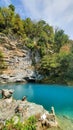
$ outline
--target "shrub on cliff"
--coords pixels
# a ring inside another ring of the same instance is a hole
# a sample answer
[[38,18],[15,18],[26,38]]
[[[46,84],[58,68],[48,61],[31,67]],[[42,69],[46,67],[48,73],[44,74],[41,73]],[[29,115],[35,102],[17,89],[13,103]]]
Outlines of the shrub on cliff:
[[13,119],[13,118],[7,121],[6,120],[6,124],[3,128],[3,130],[36,130],[36,118],[33,116],[32,116],[28,118],[24,123],[20,122],[20,120],[15,124],[14,120]]

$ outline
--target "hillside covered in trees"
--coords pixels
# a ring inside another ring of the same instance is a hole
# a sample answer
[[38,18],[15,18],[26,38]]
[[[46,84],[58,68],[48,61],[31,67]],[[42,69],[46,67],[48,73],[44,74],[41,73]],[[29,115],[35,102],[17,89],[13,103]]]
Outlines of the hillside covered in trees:
[[[0,7],[0,35],[4,35],[8,37],[10,39],[16,40],[16,39],[21,41],[21,43],[20,47],[26,46],[31,52],[32,65],[34,66],[36,71],[37,71],[41,74],[44,75],[44,80],[39,82],[50,83],[66,83],[64,84],[72,83],[73,77],[73,42],[69,37],[68,35],[64,33],[64,30],[57,28],[55,30],[53,26],[51,26],[43,20],[37,21],[32,21],[30,18],[22,19],[21,18],[15,11],[15,7],[12,5],[7,6],[9,7]],[[4,62],[4,55],[1,53],[3,53],[0,49],[0,70],[6,69],[7,67]],[[39,55],[38,56],[38,60],[36,62],[35,59],[35,54]],[[3,44],[1,40],[0,41],[0,47],[2,43]]]

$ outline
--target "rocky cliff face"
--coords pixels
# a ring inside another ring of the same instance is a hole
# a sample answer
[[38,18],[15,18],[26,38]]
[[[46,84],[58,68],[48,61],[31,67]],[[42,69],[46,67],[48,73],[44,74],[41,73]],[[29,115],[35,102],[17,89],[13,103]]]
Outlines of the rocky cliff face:
[[[4,59],[6,64],[7,64],[7,69],[3,71],[3,72],[0,76],[0,82],[4,83],[5,82],[20,82],[25,81],[26,77],[36,77],[35,69],[33,65],[32,67],[32,61],[31,52],[27,47],[23,46],[22,47],[22,42],[21,40],[11,39],[3,35],[0,35],[0,51],[2,51],[4,55]],[[37,58],[38,56],[36,56],[35,59],[38,60],[38,58]]]

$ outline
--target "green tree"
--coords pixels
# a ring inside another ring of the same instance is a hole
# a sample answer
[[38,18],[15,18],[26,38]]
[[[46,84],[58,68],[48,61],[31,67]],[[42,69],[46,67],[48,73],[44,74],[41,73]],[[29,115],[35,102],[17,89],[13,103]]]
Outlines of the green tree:
[[18,34],[23,35],[24,30],[23,27],[23,23],[19,15],[20,14],[16,14],[13,20],[13,29],[12,27],[13,32]]
[[58,53],[61,47],[62,46],[67,43],[68,43],[69,38],[68,35],[67,36],[64,32],[64,30],[62,30],[56,29],[55,32],[54,40],[56,48],[56,50]]
[[14,5],[10,4],[9,7],[8,5],[9,9],[11,9],[14,13],[15,9]]
[[4,7],[5,8],[2,8],[1,12],[4,19],[5,25],[4,25],[6,28],[10,26],[12,24],[10,24],[12,16],[11,11],[8,9]]
[[52,55],[45,55],[42,59],[40,64],[40,68],[41,72],[49,76],[50,75],[55,75],[57,73],[59,72],[57,72],[59,67],[60,67],[60,63],[58,61],[58,57],[59,59],[58,54],[54,54]]
[[4,18],[1,12],[0,13],[0,30],[1,32],[4,28],[5,23]]
[[35,29],[33,23],[30,18],[26,18],[23,22],[24,28],[24,30],[26,34],[29,38],[33,39],[34,35],[34,31]]
[[70,53],[68,57],[67,56],[68,62],[68,68],[64,70],[66,70],[66,74],[67,78],[70,78],[68,79],[73,80],[73,53]]
[[64,52],[60,52],[59,55],[60,68],[60,75],[64,77],[66,77],[67,71],[69,64],[69,53]]
[[0,20],[1,18],[0,23],[1,23],[0,26],[0,30],[5,33],[8,34],[10,31],[13,25],[14,12],[10,9],[8,8],[3,7],[2,9],[1,7],[0,16]]

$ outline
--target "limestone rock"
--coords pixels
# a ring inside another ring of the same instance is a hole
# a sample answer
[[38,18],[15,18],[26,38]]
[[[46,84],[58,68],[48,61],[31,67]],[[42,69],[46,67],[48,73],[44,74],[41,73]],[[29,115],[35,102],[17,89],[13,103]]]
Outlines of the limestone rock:
[[18,116],[14,116],[13,119],[14,124],[17,124],[19,121],[19,117]]
[[55,113],[54,108],[55,107],[51,107],[51,113],[47,113],[49,114],[45,113],[43,114],[40,119],[42,126],[44,126],[44,125],[48,127],[57,127],[58,126],[58,122],[57,122]]
[[13,92],[13,90],[3,89],[2,90],[2,98],[6,98],[4,99],[9,98],[12,96]]

